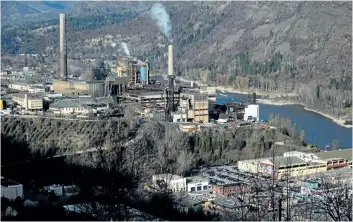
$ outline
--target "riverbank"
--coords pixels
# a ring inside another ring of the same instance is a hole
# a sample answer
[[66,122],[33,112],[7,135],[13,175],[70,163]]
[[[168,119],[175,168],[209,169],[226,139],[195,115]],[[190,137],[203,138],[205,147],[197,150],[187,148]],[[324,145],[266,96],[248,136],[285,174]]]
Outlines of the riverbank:
[[[301,105],[303,106],[305,110],[309,111],[314,112],[332,120],[337,124],[343,127],[348,128],[352,128],[352,125],[345,125],[345,120],[323,113],[319,111],[307,108],[305,104],[297,102],[294,102],[286,100],[281,100],[282,95],[283,96],[287,97],[296,96],[296,94],[294,93],[284,93],[286,94],[275,92],[271,92],[252,91],[250,92],[237,90],[231,87],[217,86],[217,90],[224,92],[238,94],[251,94],[254,92],[258,95],[261,96],[267,96],[270,98],[266,99],[257,99],[257,102],[261,104],[274,105],[278,106],[289,105]],[[179,77],[178,79],[183,82],[191,82],[191,80],[186,79]],[[198,85],[203,84],[199,81],[195,81],[195,83],[200,84]],[[281,99],[279,100],[274,100],[272,99]]]
[[305,110],[319,114],[334,121],[337,124],[343,127],[350,128],[352,128],[352,125],[345,125],[345,120],[337,118],[327,114],[323,113],[319,111],[307,108],[303,103],[287,101],[275,101],[268,99],[257,99],[257,102],[261,104],[273,105],[277,106],[288,105],[301,105],[303,106]]

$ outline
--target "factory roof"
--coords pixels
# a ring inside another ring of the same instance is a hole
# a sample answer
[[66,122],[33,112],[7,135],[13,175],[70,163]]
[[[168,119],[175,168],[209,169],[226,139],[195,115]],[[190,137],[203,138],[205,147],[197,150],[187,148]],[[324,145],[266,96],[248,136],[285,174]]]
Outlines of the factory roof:
[[19,183],[6,178],[2,177],[1,178],[1,185],[6,187],[11,186],[18,185],[22,185]]
[[108,105],[111,101],[109,99],[105,98],[81,97],[58,97],[60,98],[55,98],[55,102],[50,105],[50,107],[56,108],[75,107],[79,107],[100,106],[106,105],[108,102]]
[[192,177],[187,177],[186,179],[188,183],[194,183],[203,182],[207,182],[210,181],[206,178],[205,178],[198,176],[194,176]]
[[43,99],[39,97],[32,94],[28,94],[18,93],[19,94],[14,94],[11,96],[21,98],[25,98],[25,95],[27,95],[28,100],[39,100]]
[[239,180],[239,182],[228,183],[226,184],[220,184],[214,185],[212,186],[223,187],[230,187],[242,185],[247,185],[247,184]]
[[[274,164],[278,167],[294,166],[301,165],[305,165],[306,163],[306,162],[295,156],[289,157],[284,157],[278,156],[274,158]],[[271,161],[271,160],[269,157],[268,159]]]
[[31,84],[31,83],[19,81],[15,81],[15,82],[10,83],[14,85],[18,85],[27,86]]
[[320,159],[325,160],[333,158],[343,158],[349,161],[352,161],[352,149],[341,149],[343,150],[326,151],[328,152],[322,151],[314,154],[320,158]]
[[144,96],[153,95],[159,95],[164,94],[164,91],[162,90],[158,91],[142,90],[134,90],[129,94],[136,95]]

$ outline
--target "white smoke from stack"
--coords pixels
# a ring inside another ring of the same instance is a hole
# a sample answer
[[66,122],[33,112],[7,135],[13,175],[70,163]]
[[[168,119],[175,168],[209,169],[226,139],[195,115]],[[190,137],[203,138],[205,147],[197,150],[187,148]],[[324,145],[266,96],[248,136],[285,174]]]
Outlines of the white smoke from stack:
[[154,3],[151,9],[151,13],[153,17],[157,22],[157,24],[161,32],[166,36],[168,40],[170,40],[171,24],[169,17],[169,15],[162,4],[160,3]]
[[128,48],[127,43],[123,42],[121,44],[124,51],[126,55],[130,57],[130,53]]

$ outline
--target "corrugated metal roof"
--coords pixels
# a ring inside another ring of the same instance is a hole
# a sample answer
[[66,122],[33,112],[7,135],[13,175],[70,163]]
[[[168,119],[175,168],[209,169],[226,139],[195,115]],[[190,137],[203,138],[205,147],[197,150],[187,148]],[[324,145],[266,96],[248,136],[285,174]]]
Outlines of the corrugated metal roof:
[[352,149],[341,149],[343,150],[326,151],[328,152],[322,151],[314,154],[320,158],[320,159],[325,160],[332,158],[343,158],[349,161],[352,161]]

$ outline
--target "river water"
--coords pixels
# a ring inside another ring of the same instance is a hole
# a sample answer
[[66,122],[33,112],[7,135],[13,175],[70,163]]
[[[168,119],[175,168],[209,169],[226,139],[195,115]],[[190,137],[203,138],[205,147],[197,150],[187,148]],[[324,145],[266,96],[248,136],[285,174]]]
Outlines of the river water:
[[[348,128],[340,126],[330,119],[323,116],[319,114],[309,111],[305,110],[303,106],[299,105],[285,105],[281,106],[262,104],[259,103],[260,115],[260,120],[267,120],[270,113],[275,115],[278,114],[283,117],[289,118],[292,122],[296,124],[298,130],[303,129],[305,132],[306,141],[310,144],[314,144],[318,145],[323,150],[327,144],[332,144],[332,141],[336,139],[339,141],[339,148],[352,148],[352,128]],[[249,101],[249,95],[238,94],[228,93],[217,94],[216,101],[218,103],[224,103],[233,101],[241,102],[239,101],[245,102]]]

